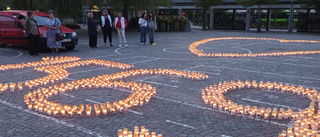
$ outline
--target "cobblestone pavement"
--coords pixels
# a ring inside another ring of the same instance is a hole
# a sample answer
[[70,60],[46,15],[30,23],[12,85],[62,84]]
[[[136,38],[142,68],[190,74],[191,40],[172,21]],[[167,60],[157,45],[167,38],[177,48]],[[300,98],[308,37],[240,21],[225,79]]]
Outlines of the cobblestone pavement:
[[[285,39],[319,40],[319,34],[313,33],[299,33],[265,32],[261,33],[223,30],[205,31],[194,30],[190,32],[156,33],[155,38],[157,46],[145,45],[140,45],[140,32],[127,32],[128,48],[117,48],[117,35],[113,33],[114,47],[103,46],[101,32],[98,39],[98,49],[92,49],[88,47],[88,39],[85,32],[79,30],[79,44],[73,51],[61,50],[60,56],[77,56],[84,60],[93,58],[135,64],[134,69],[147,68],[166,68],[201,72],[209,75],[209,80],[199,81],[168,76],[137,76],[124,79],[124,81],[135,81],[149,83],[157,88],[157,94],[150,102],[142,107],[132,108],[127,112],[103,116],[82,117],[70,118],[49,116],[28,110],[23,101],[23,95],[32,90],[27,89],[21,92],[7,92],[0,95],[0,137],[61,136],[71,137],[90,136],[117,136],[117,129],[127,128],[132,131],[134,126],[145,126],[150,130],[168,137],[217,137],[224,136],[273,137],[278,135],[282,130],[286,130],[290,120],[280,120],[262,121],[245,117],[234,116],[215,111],[203,102],[201,98],[201,89],[218,82],[234,80],[252,80],[290,83],[297,86],[301,85],[307,87],[319,89],[320,78],[320,55],[269,57],[245,58],[199,58],[188,51],[189,44],[203,39],[217,37],[263,37]],[[305,43],[280,43],[276,41],[241,40],[223,40],[206,43],[197,47],[207,53],[218,52],[248,53],[305,50],[319,50],[319,44]],[[282,105],[295,111],[306,108],[310,103],[308,99],[298,96],[260,90],[240,90],[225,94],[226,100],[231,100],[239,104],[265,107],[278,108]],[[130,94],[122,90],[112,89],[94,89],[90,90],[81,90],[49,98],[51,100],[65,104],[94,104],[94,102],[110,102],[124,98]],[[40,56],[34,57],[29,56],[25,47],[9,46],[0,49],[0,65],[5,64],[22,63],[40,61],[42,57],[49,56],[49,53],[40,53]],[[93,66],[69,69],[70,77],[60,82],[66,82],[74,79],[89,78],[95,76],[118,72],[122,70]],[[46,75],[29,68],[28,69],[0,72],[0,83],[26,81]]]

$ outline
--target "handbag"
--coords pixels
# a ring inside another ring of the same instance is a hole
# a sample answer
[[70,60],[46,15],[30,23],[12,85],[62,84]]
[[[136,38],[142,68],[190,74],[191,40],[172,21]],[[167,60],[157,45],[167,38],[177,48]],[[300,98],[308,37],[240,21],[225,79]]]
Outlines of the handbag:
[[[60,28],[60,33],[55,33],[56,39],[56,41],[62,41],[64,39],[64,35],[61,30]],[[55,20],[55,24],[57,27],[56,22],[56,18]]]

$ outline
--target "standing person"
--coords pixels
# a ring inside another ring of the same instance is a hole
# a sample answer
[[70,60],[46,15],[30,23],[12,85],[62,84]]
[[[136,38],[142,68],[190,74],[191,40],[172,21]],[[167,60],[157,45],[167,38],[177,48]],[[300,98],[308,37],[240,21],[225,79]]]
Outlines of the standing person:
[[97,48],[97,40],[98,30],[98,26],[93,19],[94,16],[92,12],[89,12],[87,15],[88,19],[87,20],[88,24],[88,28],[89,42],[89,47],[93,48]]
[[49,10],[48,13],[49,19],[45,22],[45,26],[47,29],[47,34],[46,32],[47,40],[47,48],[48,46],[51,50],[51,54],[53,55],[55,54],[59,55],[58,49],[61,48],[61,41],[56,41],[56,33],[61,33],[60,27],[61,29],[61,23],[59,19],[54,17],[54,12],[53,10]]
[[149,36],[150,44],[153,44],[151,45],[155,44],[154,41],[154,33],[156,29],[157,31],[156,17],[155,17],[153,12],[150,12],[150,18],[148,22],[149,30]]
[[146,19],[147,16],[146,13],[142,13],[142,14],[139,20],[140,29],[141,37],[140,35],[140,40],[141,44],[146,44],[146,39],[147,27],[147,23],[148,23]]
[[122,18],[122,13],[120,10],[118,13],[118,17],[115,18],[115,27],[117,30],[119,41],[119,47],[120,47],[124,44],[125,47],[127,47],[126,39],[125,34],[125,30],[127,27],[127,22],[125,18],[123,16]]
[[110,15],[107,14],[109,13],[105,10],[102,11],[101,22],[101,26],[103,33],[103,37],[104,43],[106,46],[107,36],[108,36],[110,44],[110,46],[114,46],[112,44],[112,20]]
[[28,18],[25,22],[24,25],[24,29],[28,35],[28,50],[30,55],[32,56],[39,55],[37,52],[38,45],[39,39],[39,31],[37,23],[34,19],[33,20],[34,16],[33,11],[29,11],[27,12]]

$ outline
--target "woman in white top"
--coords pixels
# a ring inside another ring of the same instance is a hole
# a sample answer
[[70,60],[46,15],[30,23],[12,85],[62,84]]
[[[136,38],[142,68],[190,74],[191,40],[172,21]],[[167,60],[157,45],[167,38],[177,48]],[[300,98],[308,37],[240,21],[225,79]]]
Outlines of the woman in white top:
[[140,40],[141,44],[146,44],[146,39],[147,27],[147,23],[148,23],[146,19],[146,15],[147,17],[146,13],[142,13],[142,14],[139,20],[140,29],[141,37],[140,35]]
[[112,46],[112,21],[111,17],[106,10],[103,10],[102,12],[101,21],[101,25],[100,23],[103,33],[103,40],[105,45],[108,45],[106,44],[107,40],[107,36],[109,38],[110,46]]

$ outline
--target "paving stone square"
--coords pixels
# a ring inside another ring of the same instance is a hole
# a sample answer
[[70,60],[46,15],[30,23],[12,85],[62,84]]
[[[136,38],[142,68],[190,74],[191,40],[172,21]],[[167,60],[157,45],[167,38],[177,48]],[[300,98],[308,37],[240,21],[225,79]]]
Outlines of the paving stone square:
[[[89,42],[86,30],[77,30],[79,38],[79,43],[73,51],[61,50],[60,56],[74,56],[79,57],[83,60],[92,59],[98,59],[133,64],[132,70],[139,69],[166,68],[175,70],[192,71],[206,74],[210,77],[205,80],[195,80],[170,76],[147,75],[130,77],[121,80],[147,83],[157,88],[157,94],[151,98],[149,103],[139,107],[133,107],[126,111],[108,115],[73,117],[51,116],[30,110],[24,102],[24,95],[40,87],[12,92],[7,91],[0,94],[0,137],[59,136],[78,137],[95,136],[116,137],[119,129],[128,128],[131,132],[135,126],[144,126],[150,131],[167,137],[275,137],[292,125],[293,120],[277,120],[273,119],[265,120],[241,116],[232,115],[220,112],[203,102],[200,90],[210,85],[225,81],[238,80],[281,82],[291,85],[307,87],[318,90],[320,89],[320,54],[268,57],[221,58],[207,57],[199,57],[191,53],[188,48],[194,42],[209,38],[228,37],[241,37],[272,38],[292,40],[319,40],[320,35],[316,33],[265,32],[261,33],[229,30],[215,30],[207,31],[193,30],[189,32],[155,32],[155,38],[156,46],[140,45],[140,32],[126,32],[128,47],[118,47],[117,34],[113,33],[113,47],[103,45],[101,31],[98,37],[98,49],[89,49]],[[263,40],[221,40],[209,42],[201,45],[197,48],[204,53],[252,53],[281,52],[307,50],[320,50],[320,43],[297,43],[293,42],[283,43],[277,41]],[[265,90],[251,89],[242,89],[226,93],[225,98],[239,104],[268,108],[289,108],[295,111],[306,109],[310,105],[310,100],[301,96]],[[49,100],[69,105],[90,104],[105,102],[111,102],[123,99],[130,95],[128,91],[121,89],[98,88],[82,89],[51,97]],[[10,46],[0,49],[0,65],[41,61],[43,57],[52,56],[48,53],[40,53],[40,56],[29,56],[26,47]],[[124,71],[116,68],[110,68],[93,65],[68,69],[69,76],[56,84],[65,83],[75,80],[96,77],[100,75],[111,74]],[[0,71],[0,83],[21,82],[45,76],[48,74],[36,71],[32,68]]]

